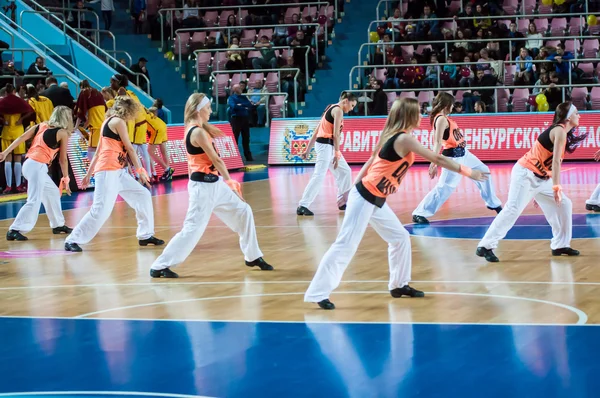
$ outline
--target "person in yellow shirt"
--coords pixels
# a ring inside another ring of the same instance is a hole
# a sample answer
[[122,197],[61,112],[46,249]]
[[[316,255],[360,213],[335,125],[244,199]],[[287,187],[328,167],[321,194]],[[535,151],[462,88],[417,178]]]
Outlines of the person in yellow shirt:
[[48,98],[40,95],[37,90],[33,85],[29,84],[27,86],[27,91],[28,103],[33,109],[36,114],[36,118],[35,122],[31,121],[30,126],[49,121],[54,108],[52,101]]
[[[160,179],[163,180],[171,180],[175,170],[170,166],[170,161],[167,149],[167,143],[168,139],[167,134],[167,126],[165,122],[158,117],[158,108],[152,106],[148,111],[146,119],[150,136],[149,142],[150,148],[149,152],[152,159],[163,167],[164,172]],[[152,171],[153,179],[158,180],[157,175],[153,162],[152,164]],[[160,149],[163,158],[157,155],[157,149]]]
[[[146,170],[150,170],[152,165],[148,151],[147,134],[146,109],[142,106],[140,106],[135,118],[133,121],[128,121],[127,126],[130,139],[137,153],[141,156],[143,164]],[[120,74],[115,74],[110,78],[111,89],[117,93],[117,95],[127,95],[140,105],[142,105],[141,102],[135,93],[126,89],[129,83],[127,76]]]
[[[6,96],[0,99],[0,114],[4,122],[4,126],[2,130],[1,145],[3,151],[7,149],[10,145],[24,133],[23,121],[34,115],[34,110],[27,102],[15,95],[15,87],[11,84],[6,84]],[[22,155],[26,153],[26,147],[25,142],[23,142],[15,148],[11,154],[7,155],[4,166],[7,187],[3,193],[18,192],[26,192],[26,188],[22,185],[22,172],[21,163]],[[14,172],[16,189],[12,190],[13,164],[14,159]]]
[[77,117],[75,125],[76,130],[81,122],[89,133],[88,140],[88,146],[87,155],[90,162],[91,162],[97,148],[100,136],[100,129],[104,121],[107,108],[103,95],[96,89],[92,87],[86,79],[80,82],[81,91],[78,97],[76,105],[74,110]]

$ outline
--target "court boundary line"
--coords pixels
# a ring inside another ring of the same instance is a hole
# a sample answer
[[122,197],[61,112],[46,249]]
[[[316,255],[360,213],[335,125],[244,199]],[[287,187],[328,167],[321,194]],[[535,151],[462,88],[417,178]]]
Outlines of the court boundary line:
[[[127,310],[146,307],[158,306],[191,302],[220,300],[253,297],[270,297],[281,296],[304,295],[304,292],[285,292],[283,293],[265,293],[245,295],[215,296],[199,298],[178,300],[173,300],[149,303],[119,307],[81,314],[72,318],[79,319],[110,312]],[[587,323],[588,317],[585,312],[575,307],[565,304],[552,301],[520,296],[513,296],[479,293],[455,292],[425,292],[426,295],[453,295],[477,297],[486,297],[527,301],[550,305],[571,311],[577,315],[578,319],[575,325],[582,325]],[[334,294],[389,294],[389,291],[343,291],[337,292]]]
[[47,391],[32,391],[30,392],[22,392],[0,393],[0,397],[5,396],[23,396],[46,395],[53,395],[57,396],[66,395],[114,395],[137,396],[152,396],[157,397],[180,398],[214,398],[214,397],[195,395],[148,392],[118,391]]
[[[157,281],[151,282],[111,283],[65,285],[20,286],[14,286],[0,287],[0,291],[37,289],[53,289],[76,288],[99,288],[122,287],[170,286],[181,285],[185,286],[220,285],[272,284],[310,284],[311,280],[294,280],[272,281],[251,280],[247,281],[210,281],[188,282],[161,282]],[[519,284],[526,285],[530,284],[549,285],[597,286],[599,286],[600,282],[581,282],[559,281],[527,281],[489,280],[474,281],[460,280],[453,281],[435,280],[411,280],[411,283],[434,284]],[[341,283],[388,283],[388,280],[342,280]]]

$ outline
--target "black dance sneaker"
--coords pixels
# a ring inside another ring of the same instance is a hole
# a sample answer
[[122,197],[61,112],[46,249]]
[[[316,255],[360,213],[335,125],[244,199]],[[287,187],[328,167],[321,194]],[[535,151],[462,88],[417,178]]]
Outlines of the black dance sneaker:
[[476,255],[480,257],[484,257],[488,262],[499,262],[498,258],[491,249],[488,249],[484,247],[478,247],[476,250]]
[[157,246],[164,245],[165,241],[152,236],[152,237],[143,240],[139,240],[139,245],[142,246],[154,245]]
[[62,233],[69,234],[74,230],[65,225],[63,225],[63,226],[55,228],[52,229],[53,234],[57,235]]
[[417,297],[423,297],[425,296],[424,292],[417,290],[413,288],[408,285],[405,285],[405,286],[391,290],[390,289],[390,294],[395,298],[401,298],[402,296]]
[[162,278],[160,277],[167,278],[178,278],[179,276],[178,274],[172,271],[168,268],[166,268],[161,270],[157,270],[151,269],[150,272],[150,276],[153,278]]
[[82,250],[80,246],[76,243],[65,243],[65,250],[71,252],[82,252]]
[[25,236],[23,235],[18,231],[14,230],[10,230],[7,232],[6,239],[9,241],[16,241],[14,240],[21,241],[26,241],[29,239]]
[[598,205],[586,204],[585,208],[589,211],[600,212],[600,206]]
[[344,205],[338,207],[339,210],[341,211],[345,211],[347,207],[345,203]]
[[502,207],[500,206],[499,206],[495,208],[490,207],[486,207],[490,210],[496,211],[497,215],[498,214],[502,211]]
[[331,310],[335,309],[335,305],[329,299],[325,299],[317,303],[319,306],[321,308],[325,310]]
[[299,206],[296,212],[298,216],[314,216],[314,213],[307,208],[303,206]]
[[579,256],[580,252],[577,250],[567,247],[565,248],[561,248],[553,250],[552,251],[552,255],[555,256],[567,255],[568,256]]
[[259,257],[259,258],[251,262],[246,261],[245,264],[249,267],[253,267],[258,266],[261,270],[265,271],[269,271],[275,269],[271,265],[266,262],[262,257]]
[[412,220],[414,223],[419,224],[429,224],[429,220],[423,216],[413,215]]

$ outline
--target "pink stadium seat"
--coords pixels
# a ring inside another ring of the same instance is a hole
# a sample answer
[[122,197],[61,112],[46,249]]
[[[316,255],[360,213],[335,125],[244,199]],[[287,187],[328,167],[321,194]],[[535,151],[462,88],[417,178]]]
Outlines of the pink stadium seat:
[[234,11],[230,10],[226,10],[222,11],[219,17],[219,26],[227,26],[228,19],[230,15],[235,15]]
[[567,22],[566,18],[553,18],[550,25],[551,34],[554,36],[564,36],[566,32],[567,28]]
[[227,61],[227,56],[226,51],[220,51],[215,53],[212,64],[213,71],[218,71],[223,70],[225,69],[225,65]]
[[537,28],[538,32],[542,33],[543,34],[549,30],[549,22],[547,18],[537,18],[539,19],[535,19],[534,22]]
[[514,84],[514,76],[516,72],[516,65],[512,65],[506,64],[505,69],[504,80],[504,84],[507,86],[513,86]]
[[284,22],[285,24],[289,24],[293,23],[293,21],[292,17],[294,14],[301,15],[300,7],[291,7],[287,8],[285,13]]
[[569,40],[565,40],[565,51],[567,51],[573,53],[576,58],[578,58],[581,52],[581,45],[579,39],[567,39]]
[[584,73],[583,77],[590,78],[596,77],[595,76],[595,72],[593,64],[590,62],[581,62],[577,64],[578,68],[582,70]]
[[302,17],[305,18],[309,16],[314,20],[317,16],[317,12],[318,10],[316,5],[314,6],[309,5],[309,6],[304,7],[302,10]]
[[281,87],[280,88],[280,83],[278,73],[276,72],[269,72],[266,77],[265,84],[269,92],[279,92]]
[[194,32],[192,37],[191,40],[192,43],[196,43],[201,44],[205,43],[206,39],[206,31],[197,31],[199,32]]
[[414,46],[412,45],[402,45],[401,48],[402,58],[405,63],[407,63],[413,58],[414,50]]
[[404,91],[403,90],[400,94],[399,98],[412,98],[416,99],[417,98],[414,91],[408,91],[410,92]]
[[387,98],[388,110],[388,114],[389,112],[393,103],[396,99],[397,98],[397,94],[394,92],[386,92]]
[[245,26],[245,20],[248,15],[248,9],[242,9],[240,12],[239,17],[239,21],[238,21],[241,26]]
[[247,57],[249,59],[258,58],[262,58],[262,55],[260,51],[252,50],[248,52]]
[[450,15],[456,15],[460,12],[461,2],[458,0],[452,0],[449,6]]
[[247,81],[247,75],[244,73],[234,73],[230,81],[230,86],[228,87],[232,87],[236,84],[238,84],[242,81]]
[[598,39],[585,39],[583,43],[583,57],[586,58],[596,58],[599,48],[599,43]]
[[513,108],[513,112],[526,112],[526,106],[530,93],[528,88],[524,88],[522,89],[515,89],[513,93],[512,102]]
[[586,88],[584,87],[574,87],[572,90],[571,94],[571,98],[574,105],[580,110],[586,110],[587,97],[588,93]]
[[541,15],[548,14],[552,14],[552,7],[550,4],[549,6],[545,5],[540,1],[539,3],[538,10],[538,14],[543,14]]
[[265,77],[264,78],[264,73],[252,73],[250,76],[249,80],[248,78],[248,88],[253,88],[256,86],[256,82],[259,81],[264,81]]
[[273,29],[260,29],[257,36],[257,37],[259,41],[262,36],[267,36],[271,41],[273,34]]
[[177,33],[174,42],[173,54],[178,54],[187,55],[189,52],[189,48],[190,34],[186,32],[179,32],[181,33]]
[[420,91],[417,97],[419,104],[426,103],[427,103],[431,104],[435,96],[434,95],[432,91]]
[[240,47],[245,48],[252,47],[254,43],[256,40],[256,31],[253,29],[246,29],[242,31],[242,36],[240,39]]
[[375,69],[374,73],[375,79],[383,81],[385,81],[387,77],[387,69],[383,68],[379,68],[381,69]]
[[[527,33],[530,22],[526,19],[519,19],[517,22],[517,30],[524,35]],[[538,26],[538,31],[540,31],[539,28]]]
[[519,6],[519,0],[504,0],[503,6],[502,7],[505,12],[505,14],[510,15],[515,15]]
[[523,0],[523,4],[522,5],[524,12],[526,15],[530,15],[534,14],[535,10],[537,5],[536,0]]
[[590,94],[590,98],[591,106],[592,110],[600,110],[600,87],[595,86],[597,87],[592,87],[591,93]]
[[595,35],[600,34],[600,24],[595,24],[597,25],[589,26],[588,27],[590,36],[591,35]]
[[581,17],[571,17],[569,24],[569,34],[575,36],[579,36],[583,35],[583,28],[585,24],[584,19],[584,18],[580,16]]
[[208,27],[216,26],[219,20],[219,15],[218,11],[210,10],[205,12],[204,16],[204,20],[207,26]]
[[211,61],[211,53],[209,52],[200,52],[202,53],[198,53],[197,60],[196,59],[197,63],[198,74],[201,75],[205,75],[209,74],[209,65]]
[[509,96],[509,90],[507,89],[499,88],[501,89],[496,89],[496,94],[498,101],[498,108],[497,112],[507,112],[508,110],[508,105],[507,107]]
[[226,95],[226,88],[229,82],[229,77],[227,73],[220,73],[222,74],[217,74],[213,84],[213,96],[221,97],[225,97]]
[[548,40],[544,42],[544,45],[548,47],[555,47],[559,45],[560,44],[560,40]]
[[468,90],[459,90],[456,92],[455,99],[458,102],[462,102],[465,93],[469,93],[472,91]]
[[441,26],[442,29],[445,29],[443,28],[450,30],[454,32],[457,30],[457,23],[454,21],[449,21],[447,22],[443,22]]
[[273,118],[279,118],[283,117],[283,112],[285,105],[285,96],[283,95],[274,95],[276,96],[271,96],[271,100],[269,102],[269,106],[270,116]]
[[415,51],[415,53],[419,54],[423,54],[423,52],[427,49],[431,51],[432,51],[432,46],[430,45],[418,45]]

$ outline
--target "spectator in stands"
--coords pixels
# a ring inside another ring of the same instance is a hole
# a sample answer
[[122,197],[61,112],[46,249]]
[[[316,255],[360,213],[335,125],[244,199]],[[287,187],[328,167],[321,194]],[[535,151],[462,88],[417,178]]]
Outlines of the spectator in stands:
[[228,16],[227,23],[227,27],[231,28],[233,28],[228,30],[228,34],[230,38],[231,37],[237,36],[237,37],[241,36],[242,32],[242,30],[239,26],[238,22],[237,15],[232,14]]
[[252,64],[254,69],[273,69],[277,68],[277,56],[274,49],[272,49],[273,45],[269,40],[268,36],[264,35],[260,38],[260,42],[255,44],[255,48],[262,54],[262,58],[252,58]]
[[[34,63],[30,65],[27,71],[27,75],[35,75],[48,76],[53,74],[45,65],[45,61],[43,57],[37,57]],[[36,77],[38,78],[26,79],[28,83],[36,85],[38,81],[43,81],[44,77]]]
[[470,43],[466,41],[465,35],[463,30],[456,30],[456,36],[455,41],[451,50],[452,55],[458,59],[463,59],[467,55]]
[[393,62],[393,52],[394,48],[392,44],[387,44],[391,42],[391,37],[388,33],[384,34],[382,39],[378,41],[376,48],[376,52],[374,56],[373,61],[374,65],[388,64]]
[[463,113],[463,106],[461,102],[456,101],[453,106],[452,114],[459,114]]
[[[75,7],[78,11],[65,11],[65,16],[67,17],[67,21],[68,25],[74,29],[92,29],[92,23],[86,19],[86,13],[94,10],[90,7],[84,6],[84,2],[82,0],[78,0]],[[91,33],[90,31],[83,31],[82,33],[88,37]]]
[[491,75],[493,71],[490,62],[494,60],[489,57],[489,54],[487,50],[487,49],[483,48],[485,49],[481,49],[479,53],[479,57],[477,67],[478,70],[482,70],[487,75]]
[[248,96],[251,103],[253,105],[257,115],[257,127],[264,127],[266,119],[266,106],[268,99],[268,95],[256,95],[259,94],[263,94],[268,93],[267,87],[263,85],[263,80],[257,80],[254,87],[250,91]]
[[[569,83],[569,75],[572,74],[572,81],[574,81],[578,78],[577,74],[571,72],[571,63],[568,61],[574,59],[574,56],[571,52],[565,51],[565,47],[563,43],[559,43],[556,48],[556,51],[550,55],[549,55],[547,59],[554,62],[555,70],[557,73],[560,80],[565,84]],[[552,79],[552,75],[550,78]]]
[[235,84],[232,89],[233,93],[228,100],[228,105],[231,117],[230,122],[236,141],[239,145],[240,134],[241,135],[244,154],[247,161],[251,161],[253,160],[250,149],[250,125],[249,112],[252,107],[251,103],[246,96],[242,94],[242,90],[240,84]]
[[[299,101],[303,101],[303,92],[300,88],[305,86],[304,82],[306,78],[302,72],[300,72],[295,83],[294,81],[295,71],[282,71],[280,77],[281,75],[281,91],[289,94],[288,101],[290,103],[294,102],[295,94],[294,96],[295,90],[298,94]],[[295,61],[295,57],[287,57],[287,64],[281,68],[284,69],[298,68],[302,71],[304,70],[304,66],[298,66]]]
[[[549,111],[554,112],[556,108],[559,104],[563,102],[562,88],[555,87],[560,83],[560,78],[558,72],[552,71],[549,75],[550,82],[549,86],[543,92],[547,99],[549,106]],[[569,100],[568,96],[565,93],[565,101]]]
[[456,65],[451,64],[455,62],[451,57],[447,57],[447,64],[443,66],[443,70],[441,74],[442,85],[445,87],[455,87],[458,75],[458,69]]
[[101,10],[104,23],[104,30],[110,30],[112,23],[112,14],[115,10],[113,0],[93,0],[88,3],[93,4],[100,2],[101,4]]
[[[426,71],[426,76],[423,83],[423,87],[430,87],[435,88],[439,87],[438,84],[438,77],[440,72],[440,66],[427,66]],[[429,63],[434,64],[438,64],[437,56],[436,54],[432,54]]]
[[471,60],[467,55],[463,60],[463,62],[468,63],[460,66],[459,77],[460,77],[459,84],[460,87],[470,87],[474,80],[475,75],[470,64]]
[[184,7],[182,18],[182,28],[199,28],[206,27],[206,23],[204,21],[201,17],[200,13],[195,0],[186,0],[183,9]]
[[279,18],[278,23],[275,27],[273,34],[272,41],[275,46],[287,46],[288,31],[288,27],[280,26],[284,24],[284,16],[280,14]]
[[4,87],[7,84],[13,84],[13,86],[17,86],[23,83],[23,78],[21,77],[25,75],[25,72],[15,69],[13,60],[9,60],[6,65],[6,66],[2,68],[2,71],[0,75],[0,87]]
[[42,92],[41,95],[50,99],[55,107],[60,106],[60,105],[69,107],[72,110],[75,104],[74,99],[69,90],[58,86],[57,78],[52,77],[48,77],[46,80],[47,89]]
[[532,96],[536,96],[544,91],[546,87],[550,84],[548,73],[541,73],[540,76],[539,80],[536,82],[532,91]]
[[134,21],[134,34],[141,34],[143,29],[143,23],[145,20],[146,0],[132,0],[131,15]]
[[[299,26],[288,26],[287,29],[288,35],[287,42],[289,46],[293,40],[297,37],[297,32],[301,30]],[[300,20],[298,14],[293,14],[291,18],[292,20],[292,24],[296,24],[300,23]]]
[[162,99],[161,98],[157,98],[152,106],[157,109],[156,114],[164,123],[168,123],[167,115],[166,114],[163,108],[164,104]]
[[473,22],[476,29],[482,29],[486,30],[491,28],[492,24],[491,18],[485,18],[489,16],[489,12],[483,8],[482,4],[476,4],[475,17],[478,17]]
[[395,8],[393,16],[389,17],[388,20],[389,21],[388,26],[392,31],[395,34],[397,34],[398,39],[400,34],[402,29],[401,26],[401,22],[403,21],[401,17],[401,11],[399,8]]
[[538,55],[543,45],[542,34],[537,32],[537,26],[532,22],[528,25],[527,40],[525,47],[531,52],[531,54],[534,58]]
[[[457,19],[457,25],[461,30],[468,29],[471,31],[475,31],[474,19]],[[467,3],[464,7],[463,11],[458,14],[456,18],[469,18],[475,16],[473,10],[471,3]]]
[[407,11],[404,16],[404,18],[409,20],[412,19],[418,19],[421,15],[423,11],[424,7],[423,6],[423,2],[420,0],[409,0],[408,3],[407,7]]
[[520,54],[516,59],[516,71],[514,77],[514,85],[529,85],[532,79],[533,75],[533,68],[532,57],[528,53],[527,48],[521,48]]
[[138,63],[134,65],[130,68],[132,72],[146,76],[147,80],[140,76],[136,74],[134,81],[138,87],[152,96],[150,88],[148,84],[150,80],[149,72],[146,66],[149,61],[143,57],[138,60]]
[[226,70],[241,70],[245,69],[245,65],[244,60],[242,56],[242,52],[238,50],[239,46],[234,44],[229,47],[229,51],[227,53],[228,60],[225,65]]
[[486,113],[486,108],[487,108],[486,104],[482,101],[477,101],[474,106],[474,112],[477,113]]
[[[293,47],[298,47],[311,46],[311,38],[305,36],[303,31],[297,31],[295,39],[289,44]],[[315,75],[314,74],[316,69],[316,56],[314,48],[311,47],[308,52],[308,62],[309,76],[305,77],[308,79]],[[304,67],[306,60],[307,55],[305,49],[304,48],[293,51],[294,65],[301,65]]]
[[[527,43],[523,40],[515,40],[510,42],[503,42],[507,48],[505,48],[504,53],[508,54],[507,49],[510,51],[511,56],[510,60],[511,59],[515,60],[518,55],[518,49],[522,48],[524,43]],[[524,37],[522,33],[517,31],[517,26],[515,22],[511,22],[507,36],[507,38],[515,39],[519,39]],[[498,58],[501,59],[503,58]]]
[[388,114],[387,97],[386,93],[383,90],[383,83],[379,80],[375,80],[372,87],[376,92],[372,92],[370,96],[372,101],[369,104],[369,114],[373,116],[384,116]]
[[423,9],[423,13],[419,19],[426,19],[417,23],[416,33],[419,40],[436,40],[440,38],[441,33],[439,27],[439,22],[437,18],[436,14],[432,13],[430,6],[426,4]]
[[444,18],[448,17],[448,9],[450,5],[451,1],[452,0],[435,0],[435,14],[436,14],[438,18]]
[[402,75],[400,82],[402,88],[421,88],[423,84],[423,80],[425,79],[425,68],[417,65],[417,58],[413,57],[411,60],[411,65],[405,68],[401,71]]
[[475,103],[480,100],[489,105],[493,104],[494,89],[477,89],[477,87],[486,87],[495,86],[497,83],[497,79],[490,74],[486,75],[483,70],[478,70],[475,79],[472,84],[472,93],[464,93],[463,100],[463,106],[466,113],[473,113]]

